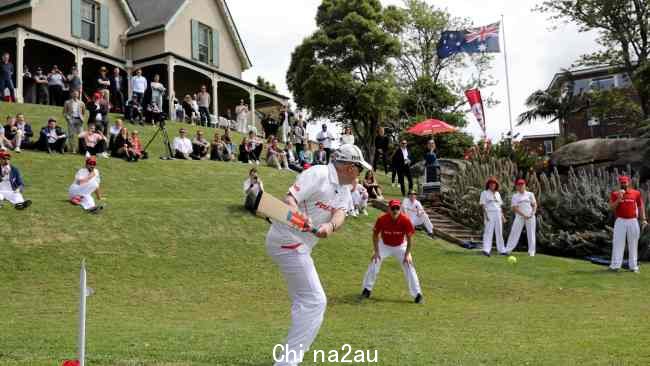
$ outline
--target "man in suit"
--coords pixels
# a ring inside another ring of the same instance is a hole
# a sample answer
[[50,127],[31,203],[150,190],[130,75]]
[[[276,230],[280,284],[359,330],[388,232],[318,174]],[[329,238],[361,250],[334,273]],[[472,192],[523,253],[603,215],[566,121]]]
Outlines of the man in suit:
[[411,156],[408,150],[408,145],[406,140],[401,140],[399,148],[395,152],[392,159],[394,165],[393,166],[394,171],[397,173],[402,196],[406,197],[407,190],[405,186],[404,178],[408,179],[408,191],[411,191],[413,188],[413,181],[410,170],[411,164]]
[[123,89],[123,84],[124,80],[120,73],[120,69],[116,67],[113,71],[113,75],[109,78],[110,84],[110,94],[113,100],[112,103],[114,110],[124,112],[124,101],[125,99],[122,91]]
[[383,127],[379,127],[375,139],[375,153],[373,163],[373,170],[376,171],[378,163],[381,160],[384,166],[384,170],[387,176],[389,166],[388,159],[390,140],[388,136],[386,135]]
[[42,128],[38,144],[39,149],[51,153],[54,151],[58,152],[62,154],[64,153],[65,144],[67,137],[65,133],[61,128],[56,125],[56,121],[53,117],[49,117],[48,123],[46,127]]
[[65,101],[63,113],[68,125],[67,134],[70,136],[68,149],[73,153],[77,153],[77,148],[75,145],[76,139],[82,131],[83,125],[83,118],[86,112],[86,105],[79,99],[80,95],[78,91],[71,91],[71,99]]

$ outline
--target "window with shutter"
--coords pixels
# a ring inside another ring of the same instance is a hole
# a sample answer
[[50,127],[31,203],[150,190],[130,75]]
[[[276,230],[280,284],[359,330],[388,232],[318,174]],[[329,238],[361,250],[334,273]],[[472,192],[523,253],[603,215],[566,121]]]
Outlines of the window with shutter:
[[109,7],[103,4],[99,8],[99,45],[105,48],[109,48],[109,35],[110,37],[109,28]]
[[198,60],[205,63],[210,63],[212,57],[211,53],[212,43],[212,33],[211,28],[203,24],[199,23],[198,40]]
[[191,35],[192,55],[192,59],[197,60],[199,59],[199,22],[195,20],[191,20]]
[[81,38],[89,42],[96,43],[97,41],[97,7],[94,2],[82,0],[81,3],[80,15],[81,15]]
[[216,66],[217,67],[219,67],[220,63],[220,37],[219,33],[216,29],[212,29],[212,64]]
[[71,0],[71,33],[73,37],[78,38],[82,38],[82,33],[81,10],[81,0]]

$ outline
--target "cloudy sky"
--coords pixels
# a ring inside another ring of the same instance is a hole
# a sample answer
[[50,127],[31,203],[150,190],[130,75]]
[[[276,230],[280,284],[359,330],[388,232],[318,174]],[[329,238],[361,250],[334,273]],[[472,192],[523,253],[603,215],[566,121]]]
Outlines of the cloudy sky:
[[[573,25],[562,25],[556,30],[551,30],[545,15],[530,11],[540,0],[522,0],[518,1],[496,0],[491,1],[473,0],[425,0],[438,7],[445,8],[452,14],[471,18],[476,25],[486,25],[500,20],[501,14],[505,15],[505,32],[509,60],[513,119],[525,109],[524,100],[534,90],[547,87],[556,72],[571,66],[578,56],[596,49],[595,34],[579,34]],[[321,0],[281,0],[272,2],[267,0],[229,1],[229,6],[254,66],[244,74],[244,79],[254,82],[259,74],[279,87],[281,94],[290,95],[285,82],[285,76],[293,49],[316,29],[314,17]],[[500,84],[483,92],[485,96],[491,92],[503,103],[486,111],[488,136],[493,139],[499,139],[503,133],[509,130],[505,73],[503,54],[497,54],[493,66],[493,74]],[[541,121],[514,129],[522,135],[530,135],[556,132],[558,127]],[[468,115],[469,126],[467,130],[476,136],[480,136],[480,129],[472,116]],[[401,5],[403,0],[381,0],[384,5]]]

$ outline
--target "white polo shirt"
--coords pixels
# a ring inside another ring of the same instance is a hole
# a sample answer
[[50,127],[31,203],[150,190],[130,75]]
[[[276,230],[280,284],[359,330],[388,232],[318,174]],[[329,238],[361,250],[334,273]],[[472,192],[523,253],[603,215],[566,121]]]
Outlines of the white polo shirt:
[[412,199],[407,198],[403,200],[402,205],[402,209],[409,217],[413,222],[415,217],[417,217],[419,212],[424,212],[424,209],[422,205],[417,199],[414,202],[410,200]]
[[533,205],[536,205],[536,201],[535,197],[533,193],[528,191],[523,192],[525,193],[514,193],[511,201],[512,207],[516,207],[526,216],[530,216],[533,212]]
[[500,192],[493,192],[489,190],[486,190],[481,193],[480,200],[480,204],[484,206],[486,211],[491,212],[501,212],[501,207],[503,204],[503,202],[499,193]]
[[[311,219],[312,225],[316,228],[330,221],[334,212],[338,210],[345,210],[350,206],[351,198],[349,187],[339,184],[338,176],[333,164],[313,166],[299,175],[294,185],[289,189],[289,193],[295,198],[301,212]],[[318,239],[314,234],[300,231],[278,222],[274,222],[267,235],[267,244],[274,249],[278,249],[282,246],[302,244],[302,250],[310,250],[317,244]]]
[[334,140],[334,135],[329,130],[327,131],[323,131],[321,130],[317,135],[316,139],[318,143],[323,143],[324,147],[327,148],[331,148],[332,144]]
[[173,149],[176,150],[180,151],[181,153],[188,154],[192,153],[193,151],[192,143],[190,139],[186,137],[184,137],[186,138],[176,137],[173,142]]

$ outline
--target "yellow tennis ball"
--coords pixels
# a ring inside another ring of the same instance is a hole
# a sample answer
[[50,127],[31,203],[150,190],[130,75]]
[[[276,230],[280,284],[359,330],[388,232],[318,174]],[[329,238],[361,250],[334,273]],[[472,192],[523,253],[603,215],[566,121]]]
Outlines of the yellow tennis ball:
[[517,263],[517,259],[516,257],[511,255],[507,259],[508,263],[512,264],[516,264]]

